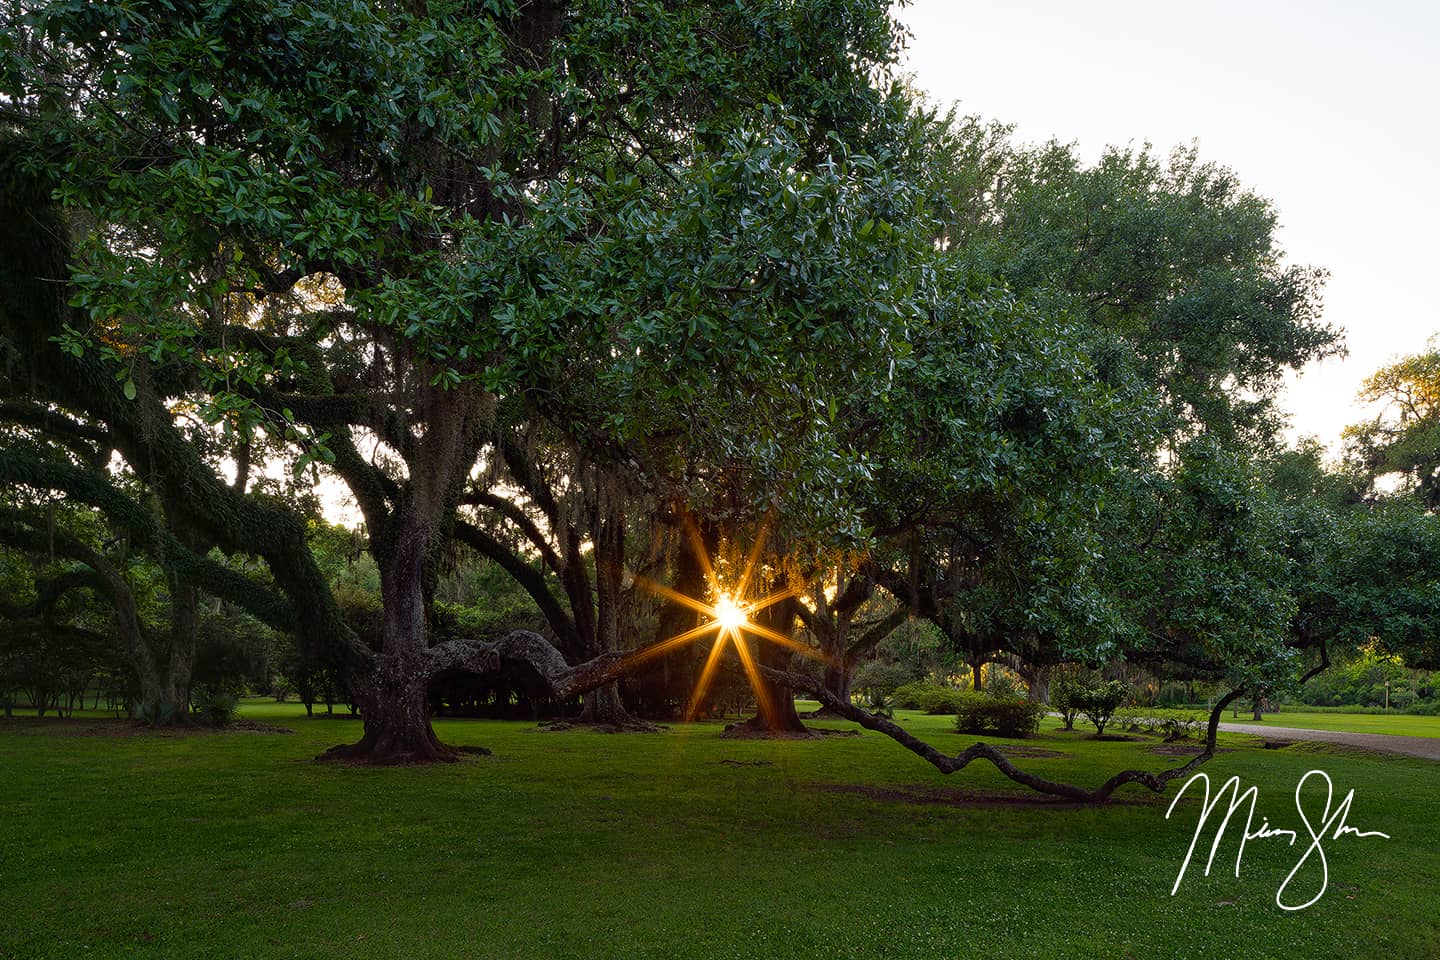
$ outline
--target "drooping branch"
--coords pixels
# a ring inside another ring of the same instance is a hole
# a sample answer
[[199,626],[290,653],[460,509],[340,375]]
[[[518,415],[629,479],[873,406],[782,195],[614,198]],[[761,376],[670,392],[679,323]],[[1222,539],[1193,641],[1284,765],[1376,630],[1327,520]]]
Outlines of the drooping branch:
[[1121,786],[1135,782],[1158,793],[1171,781],[1188,774],[1213,757],[1219,720],[1224,707],[1243,694],[1243,690],[1234,690],[1222,697],[1212,709],[1204,749],[1184,765],[1157,772],[1134,770],[1121,771],[1093,789],[1046,779],[1020,769],[994,747],[984,743],[976,743],[954,756],[948,755],[916,737],[894,722],[857,707],[827,690],[822,682],[793,672],[761,667],[762,673],[773,682],[811,694],[832,711],[867,728],[889,736],[945,774],[955,773],[979,758],[988,761],[1009,779],[1042,793],[1085,803],[1102,803]]
[[[294,630],[299,622],[294,610],[286,598],[240,573],[190,549],[150,512],[96,473],[53,461],[29,456],[10,450],[0,450],[0,483],[25,485],[64,493],[72,500],[97,508],[111,521],[129,531],[133,543],[159,564],[214,596],[233,602],[269,625],[281,630]],[[92,565],[90,558],[74,557]]]
[[522,507],[513,500],[485,491],[476,490],[466,494],[462,502],[469,505],[482,506],[499,514],[519,528],[526,538],[539,552],[543,561],[558,576],[564,574],[564,567],[558,555],[533,519],[526,515]]
[[[35,599],[25,604],[16,604],[0,596],[0,617],[10,620],[20,620],[46,617],[59,601],[70,591],[79,589],[100,590],[104,589],[104,582],[94,571],[81,569],[68,571],[35,583]],[[15,544],[15,540],[6,536],[5,524],[0,520],[0,542]]]
[[897,628],[909,618],[909,612],[903,605],[898,607],[868,626],[863,634],[847,648],[844,654],[846,664],[852,666],[861,658],[867,655]]
[[59,440],[79,454],[88,462],[94,462],[101,453],[109,452],[110,436],[107,430],[78,420],[66,414],[37,403],[18,400],[0,401],[0,420],[35,430]]
[[78,538],[62,530],[41,530],[19,511],[0,511],[0,542],[28,551],[37,553],[47,550],[85,565],[89,569],[64,577],[41,586],[37,603],[48,601],[51,606],[59,597],[55,589],[67,590],[81,585],[104,595],[112,607],[115,627],[126,646],[132,663],[143,682],[155,677],[155,659],[146,640],[146,633],[129,583],[119,568]]

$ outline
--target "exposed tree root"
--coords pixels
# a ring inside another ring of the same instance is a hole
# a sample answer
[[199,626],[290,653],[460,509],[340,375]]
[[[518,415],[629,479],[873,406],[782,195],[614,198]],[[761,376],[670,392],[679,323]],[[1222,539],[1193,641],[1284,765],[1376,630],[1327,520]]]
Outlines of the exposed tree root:
[[803,726],[799,729],[789,729],[773,730],[761,717],[755,717],[745,721],[727,725],[719,736],[724,739],[798,740],[824,739],[836,736],[848,736],[857,735],[854,731],[813,728]]
[[393,766],[458,761],[462,755],[459,750],[441,742],[426,722],[423,733],[401,736],[384,727],[378,732],[369,725],[360,740],[353,744],[336,745],[326,750],[315,759],[320,762],[334,762],[358,765]]
[[614,734],[627,733],[664,733],[667,728],[627,714],[627,718],[622,721],[588,720],[581,718],[566,720],[543,721],[537,725],[537,730],[555,732],[577,730]]

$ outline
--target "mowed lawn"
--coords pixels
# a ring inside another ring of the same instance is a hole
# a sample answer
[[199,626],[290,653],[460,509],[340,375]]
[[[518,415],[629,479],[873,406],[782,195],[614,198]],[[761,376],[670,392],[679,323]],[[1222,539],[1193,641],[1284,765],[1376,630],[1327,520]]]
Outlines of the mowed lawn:
[[[1325,843],[1330,889],[1314,907],[1294,913],[1277,908],[1274,893],[1301,853],[1276,839],[1251,841],[1238,880],[1229,841],[1208,879],[1195,863],[1176,897],[1169,893],[1194,828],[1198,804],[1187,800],[1167,823],[1165,799],[1131,786],[1102,808],[1036,803],[983,763],[945,778],[889,740],[874,734],[801,742],[731,741],[714,724],[680,725],[655,736],[536,731],[533,724],[454,720],[436,725],[443,739],[496,751],[436,767],[365,769],[311,763],[322,747],[358,736],[356,720],[305,719],[289,705],[246,708],[253,719],[286,724],[294,734],[116,735],[98,722],[0,721],[0,958],[154,957],[655,958],[1269,958],[1440,957],[1440,764],[1304,746],[1264,751],[1256,738],[1233,736],[1206,771],[1260,785],[1259,811],[1274,826],[1301,829],[1292,798],[1299,776],[1317,767],[1329,773],[1340,793],[1356,788],[1349,825],[1389,833],[1392,840],[1344,838]],[[1173,761],[1154,752],[1155,741],[1097,742],[1049,727],[1028,742],[1021,764],[1048,776],[1092,783],[1125,766],[1159,769]],[[949,719],[902,714],[907,725],[952,752],[975,740],[948,730]],[[1317,861],[1289,893],[1303,899],[1319,885]]]
[[1407,715],[1398,713],[1386,714],[1359,714],[1323,712],[1310,712],[1298,710],[1264,714],[1262,721],[1253,721],[1253,714],[1242,709],[1234,718],[1227,712],[1223,719],[1229,722],[1248,724],[1260,723],[1266,726],[1426,737],[1440,737],[1440,716]]

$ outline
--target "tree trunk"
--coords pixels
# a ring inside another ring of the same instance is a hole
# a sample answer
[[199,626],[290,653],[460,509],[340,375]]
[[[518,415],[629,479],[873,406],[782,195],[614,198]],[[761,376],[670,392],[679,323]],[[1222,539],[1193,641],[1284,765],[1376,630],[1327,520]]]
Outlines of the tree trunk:
[[[794,691],[761,677],[756,692],[759,703],[759,713],[751,725],[762,724],[770,733],[802,733],[807,732],[795,708]],[[797,601],[792,598],[774,604],[759,613],[756,621],[780,634],[791,635],[795,617],[794,608]],[[756,658],[762,666],[780,670],[788,670],[791,657],[790,651],[773,642],[762,640],[754,641],[742,640],[751,643],[751,649],[756,651]]]
[[[851,690],[852,673],[847,662],[842,655],[834,664],[827,665],[823,682],[826,690],[836,698],[844,702],[851,702],[852,697]],[[807,715],[810,719],[841,718],[841,714],[822,704],[818,709]]]
[[[321,759],[385,765],[457,760],[458,752],[440,742],[430,724],[428,694],[430,675],[427,660],[428,638],[428,606],[425,587],[427,554],[432,545],[430,524],[412,514],[395,518],[388,537],[380,537],[374,547],[381,574],[382,611],[381,622],[383,651],[369,675],[350,678],[354,700],[361,708],[365,732],[355,744],[335,746],[321,755]],[[325,692],[328,709],[333,699]]]
[[973,680],[973,688],[976,693],[983,693],[983,661],[977,660],[972,664]]
[[1027,700],[1036,703],[1049,703],[1049,690],[1052,668],[1045,666],[1032,666],[1026,671],[1020,671],[1027,684]]
[[[594,553],[595,559],[597,612],[594,649],[587,652],[588,657],[620,650],[621,603],[623,586],[624,542],[625,529],[623,512],[616,506],[608,509],[603,505],[596,509],[594,527],[596,531]],[[654,726],[633,716],[624,706],[618,682],[610,682],[586,694],[580,721],[587,724],[597,724],[624,730],[655,730]]]
[[584,701],[580,722],[590,724],[623,727],[638,723],[635,717],[626,710],[620,694],[618,683],[613,682],[602,686],[584,696]]
[[429,678],[425,674],[406,673],[382,666],[373,677],[354,683],[354,694],[362,709],[363,733],[358,743],[333,747],[320,756],[322,760],[338,760],[379,765],[456,761],[460,753],[439,740],[430,723],[428,696]]
[[140,676],[140,698],[132,703],[132,717],[152,726],[165,726],[183,724],[188,720],[188,698],[181,699],[182,693],[170,681],[169,675],[156,672]]
[[172,579],[171,629],[170,658],[164,674],[164,695],[169,703],[173,704],[177,722],[185,722],[190,697],[192,672],[198,625],[199,595],[195,588]]

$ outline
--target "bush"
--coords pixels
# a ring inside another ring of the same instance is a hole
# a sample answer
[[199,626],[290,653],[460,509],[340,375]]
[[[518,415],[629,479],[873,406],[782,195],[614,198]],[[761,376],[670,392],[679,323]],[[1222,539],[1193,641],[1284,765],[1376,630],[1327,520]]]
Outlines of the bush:
[[180,712],[173,704],[151,704],[139,703],[135,709],[135,718],[150,726],[160,726],[167,725],[175,721]]
[[930,685],[927,681],[914,681],[897,686],[892,692],[890,698],[894,707],[904,709],[918,709],[918,697],[922,689]]
[[1071,695],[1071,702],[1086,719],[1096,727],[1097,736],[1103,736],[1105,727],[1126,698],[1128,691],[1127,685],[1120,680],[1110,680],[1097,683],[1084,684]]
[[955,714],[960,706],[962,691],[956,688],[930,680],[921,680],[906,684],[895,689],[892,698],[893,705],[900,708],[921,710],[929,714]]
[[893,717],[893,704],[885,694],[872,687],[867,694],[866,709],[874,715],[887,718]]
[[919,709],[930,715],[949,715],[958,713],[963,703],[964,692],[958,689],[941,685],[936,685],[922,692],[919,698]]
[[877,696],[885,700],[893,698],[897,689],[915,679],[915,671],[902,663],[888,663],[877,660],[869,660],[857,667],[852,677],[851,688],[862,695],[873,701]]
[[238,701],[236,697],[220,689],[204,686],[194,688],[191,695],[192,706],[199,722],[205,725],[218,727],[226,725],[233,721]]
[[1075,696],[1084,686],[1082,679],[1072,672],[1057,672],[1050,684],[1050,707],[1060,714],[1063,721],[1065,730],[1073,730],[1075,720],[1079,712],[1079,708],[1075,701]]
[[1155,707],[1139,708],[1132,707],[1115,710],[1110,722],[1130,731],[1163,735],[1167,743],[1200,735],[1208,728],[1208,718],[1204,714],[1188,711]]
[[956,728],[961,733],[993,733],[1007,737],[1023,737],[1035,732],[1045,711],[1043,705],[1019,698],[995,697],[968,692],[960,694],[960,704],[957,710]]

